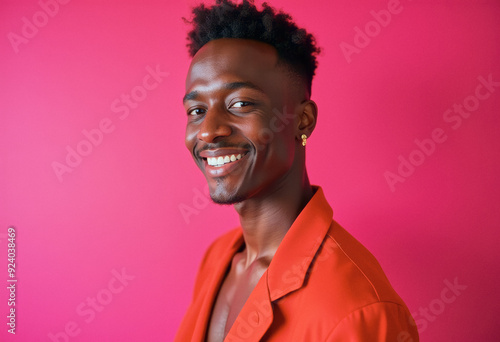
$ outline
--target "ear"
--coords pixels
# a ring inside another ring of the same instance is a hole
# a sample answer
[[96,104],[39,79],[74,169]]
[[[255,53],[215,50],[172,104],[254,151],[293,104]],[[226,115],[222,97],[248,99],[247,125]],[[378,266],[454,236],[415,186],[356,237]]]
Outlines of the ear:
[[299,115],[299,120],[297,130],[297,140],[302,141],[301,135],[304,134],[308,137],[311,135],[316,125],[317,119],[317,114],[318,110],[315,102],[311,100],[305,100],[301,105],[301,111]]

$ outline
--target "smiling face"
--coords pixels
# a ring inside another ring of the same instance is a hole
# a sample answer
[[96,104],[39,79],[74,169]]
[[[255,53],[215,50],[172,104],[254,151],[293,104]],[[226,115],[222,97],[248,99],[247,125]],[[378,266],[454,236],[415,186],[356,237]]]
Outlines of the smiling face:
[[216,39],[203,46],[194,57],[186,78],[186,95],[184,99],[184,105],[188,118],[185,142],[195,161],[207,179],[212,199],[218,203],[231,204],[271,193],[281,186],[286,186],[287,182],[296,181],[291,175],[304,168],[304,154],[299,131],[299,115],[307,95],[302,86],[292,85],[294,79],[288,69],[279,63],[277,51],[270,45],[257,41],[241,39]]

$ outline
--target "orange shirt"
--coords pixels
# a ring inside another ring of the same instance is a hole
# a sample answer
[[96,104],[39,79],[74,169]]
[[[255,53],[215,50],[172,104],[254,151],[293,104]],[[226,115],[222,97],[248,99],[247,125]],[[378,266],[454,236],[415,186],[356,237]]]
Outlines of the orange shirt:
[[[285,236],[270,264],[251,294],[224,341],[261,341],[276,342],[300,341],[311,342],[322,341],[335,342],[380,341],[413,342],[419,341],[417,328],[405,304],[392,287],[376,259],[369,251],[332,219],[333,213],[320,187],[315,187],[315,194],[297,218]],[[233,257],[244,244],[241,228],[237,228],[217,239],[209,248],[203,259],[194,287],[194,297],[177,333],[175,341],[182,342],[195,341],[200,342],[205,341],[208,325],[215,300]]]

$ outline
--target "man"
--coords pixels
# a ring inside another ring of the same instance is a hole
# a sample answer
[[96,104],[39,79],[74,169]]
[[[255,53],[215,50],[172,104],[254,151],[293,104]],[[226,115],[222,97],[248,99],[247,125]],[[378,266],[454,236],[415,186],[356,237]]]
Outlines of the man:
[[332,211],[319,187],[310,185],[305,165],[306,142],[316,126],[317,106],[310,98],[318,50],[313,36],[298,28],[287,14],[278,13],[264,3],[261,12],[248,0],[238,5],[225,0],[218,0],[212,8],[200,5],[194,9],[193,29],[189,34],[192,61],[186,79],[186,94],[183,101],[188,118],[186,130],[186,145],[208,182],[211,197],[216,203],[233,205],[239,215],[241,227],[231,231],[215,241],[205,255],[195,283],[194,297],[176,336],[177,341],[418,341],[418,333],[407,307],[391,286],[375,258],[358,242],[332,219]]

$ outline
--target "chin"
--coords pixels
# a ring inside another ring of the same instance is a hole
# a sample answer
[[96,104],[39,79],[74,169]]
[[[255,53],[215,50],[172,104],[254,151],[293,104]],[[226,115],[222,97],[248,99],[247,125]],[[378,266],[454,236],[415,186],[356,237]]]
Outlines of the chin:
[[231,205],[242,202],[246,199],[246,196],[244,196],[235,191],[236,192],[232,192],[225,190],[227,189],[222,189],[219,187],[212,191],[210,191],[210,196],[213,202],[218,204],[225,205]]
[[236,195],[232,196],[229,195],[227,196],[220,195],[210,194],[210,196],[213,202],[222,205],[231,205],[244,201],[245,199],[244,197]]

